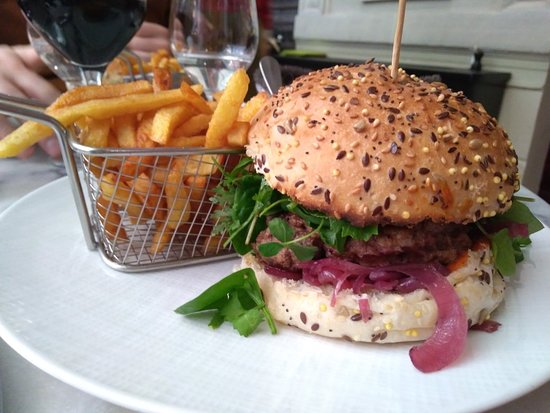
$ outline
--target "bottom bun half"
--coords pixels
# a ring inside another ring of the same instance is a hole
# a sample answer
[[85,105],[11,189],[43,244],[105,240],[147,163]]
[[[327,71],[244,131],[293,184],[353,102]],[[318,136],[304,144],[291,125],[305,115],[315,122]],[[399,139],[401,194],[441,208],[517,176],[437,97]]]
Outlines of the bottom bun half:
[[[264,271],[262,264],[250,253],[242,258],[241,268],[249,267],[254,270],[268,307],[275,320],[314,334],[360,342],[389,343],[424,340],[431,336],[437,320],[437,305],[428,290],[420,289],[404,294],[391,292],[371,291],[367,293],[355,294],[350,290],[343,290],[338,293],[335,305],[331,306],[333,287],[328,285],[319,287],[303,282],[271,276]],[[450,273],[447,278],[453,286],[465,310],[469,325],[479,324],[486,320],[504,298],[505,284],[500,274],[494,268],[489,247],[479,250],[469,251],[467,262],[460,268]],[[367,298],[372,316],[367,322],[361,319],[358,300]]]

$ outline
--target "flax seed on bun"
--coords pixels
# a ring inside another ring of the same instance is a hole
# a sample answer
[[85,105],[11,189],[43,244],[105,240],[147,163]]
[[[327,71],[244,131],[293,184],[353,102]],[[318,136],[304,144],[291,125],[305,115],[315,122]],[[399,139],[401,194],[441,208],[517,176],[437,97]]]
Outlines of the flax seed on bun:
[[310,73],[297,79],[290,85],[280,89],[257,115],[251,126],[247,154],[253,158],[256,171],[263,174],[272,187],[289,196],[305,207],[347,220],[357,226],[376,224],[412,225],[428,219],[440,223],[469,223],[498,214],[509,208],[513,193],[519,188],[517,156],[505,132],[480,104],[472,102],[460,92],[454,92],[441,83],[429,83],[400,71],[397,81],[391,78],[390,70],[382,64],[369,62],[361,65],[333,67]]

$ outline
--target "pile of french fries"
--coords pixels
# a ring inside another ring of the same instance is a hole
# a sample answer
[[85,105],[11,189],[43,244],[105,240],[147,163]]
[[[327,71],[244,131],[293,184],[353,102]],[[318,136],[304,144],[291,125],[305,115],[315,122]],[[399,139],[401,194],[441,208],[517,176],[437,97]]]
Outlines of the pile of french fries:
[[107,67],[103,77],[103,83],[119,83],[129,76],[134,75],[151,74],[155,68],[166,69],[173,73],[178,73],[184,71],[178,62],[165,48],[152,53],[148,61],[143,61],[137,56],[125,53],[113,60]]
[[[261,92],[245,102],[249,81],[245,70],[238,70],[233,74],[224,90],[216,94],[213,100],[204,99],[200,85],[192,85],[182,82],[179,88],[170,90],[171,74],[169,68],[153,68],[153,80],[97,86],[85,86],[71,90],[60,96],[45,112],[67,127],[76,126],[79,142],[88,147],[99,148],[148,149],[147,155],[125,151],[120,154],[83,155],[85,169],[97,184],[93,199],[97,219],[103,231],[104,241],[115,242],[131,242],[136,239],[135,228],[145,223],[148,228],[147,252],[153,256],[163,251],[176,237],[203,236],[199,244],[201,256],[217,252],[222,240],[203,231],[215,207],[209,201],[213,188],[220,180],[219,166],[228,164],[228,156],[220,153],[209,153],[208,149],[241,148],[246,144],[250,121],[267,99],[267,95]],[[0,142],[0,157],[16,156],[21,151],[51,134],[49,127],[33,121],[27,121]],[[154,149],[161,148],[204,148],[200,153],[180,156],[154,155]]]

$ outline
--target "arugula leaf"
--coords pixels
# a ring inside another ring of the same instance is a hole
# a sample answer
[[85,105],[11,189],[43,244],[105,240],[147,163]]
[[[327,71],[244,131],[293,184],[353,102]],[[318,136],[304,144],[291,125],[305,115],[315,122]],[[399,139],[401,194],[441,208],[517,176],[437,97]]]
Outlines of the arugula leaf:
[[318,248],[314,246],[306,246],[296,243],[288,243],[288,248],[295,254],[299,261],[309,261],[313,259],[318,252]]
[[271,233],[275,238],[282,242],[287,242],[292,240],[294,236],[294,232],[293,228],[289,225],[287,221],[281,218],[274,218],[269,222],[268,226]]
[[511,238],[507,229],[503,229],[498,232],[491,235],[491,249],[495,259],[495,268],[504,276],[510,276],[514,274],[516,269],[516,261],[515,252]]
[[286,246],[281,243],[275,242],[270,242],[266,243],[263,243],[258,246],[258,249],[261,255],[265,257],[271,257],[277,255],[281,250],[285,248],[285,247]]
[[[373,235],[377,234],[377,226],[368,226],[364,228],[355,227],[348,222],[330,217],[320,212],[308,210],[300,206],[290,198],[271,188],[262,176],[251,170],[250,166],[252,162],[252,158],[244,158],[230,173],[224,173],[224,177],[211,200],[215,203],[223,206],[216,213],[217,223],[213,234],[220,234],[226,232],[230,235],[226,242],[226,246],[232,243],[234,248],[239,254],[243,255],[251,250],[251,243],[255,241],[257,235],[267,227],[267,217],[286,212],[291,212],[301,217],[309,227],[316,228],[324,242],[342,252],[349,237],[366,241]],[[290,248],[290,244],[297,245],[297,241],[291,239],[292,228],[283,220],[277,221],[272,218],[273,226],[270,230],[277,239]],[[297,256],[309,259],[315,255],[317,249],[313,246],[293,246],[293,251]],[[277,247],[270,245],[263,248],[267,254],[273,253]]]
[[525,224],[527,224],[529,233],[530,235],[544,228],[544,226],[532,213],[529,208],[516,197],[513,198],[512,206],[504,213],[499,216],[500,220],[510,221]]
[[[524,254],[522,249],[531,243],[529,236],[525,237],[521,236],[513,236],[507,228],[502,229],[497,232],[492,234],[488,234],[482,225],[478,223],[478,228],[491,240],[491,248],[494,256],[496,269],[504,276],[510,276],[514,274],[516,269],[516,264],[524,260]],[[499,223],[504,224],[513,222],[527,225],[528,233],[530,235],[544,228],[543,224],[537,219],[523,202],[530,199],[514,196],[512,200],[512,206],[504,213],[485,221],[490,226],[495,223]]]
[[186,316],[211,311],[215,312],[208,326],[216,329],[226,321],[232,323],[233,327],[243,336],[249,336],[265,318],[273,335],[277,332],[275,323],[266,305],[260,288],[253,270],[249,268],[245,268],[231,274],[210,287],[194,299],[177,308],[175,312]]

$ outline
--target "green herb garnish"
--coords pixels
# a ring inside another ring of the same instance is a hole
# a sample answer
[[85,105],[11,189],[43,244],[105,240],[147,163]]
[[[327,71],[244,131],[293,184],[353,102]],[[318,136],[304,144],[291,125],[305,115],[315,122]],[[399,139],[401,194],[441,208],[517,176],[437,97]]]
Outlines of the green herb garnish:
[[273,335],[277,330],[275,323],[266,305],[260,288],[253,270],[249,268],[245,268],[231,274],[210,287],[194,299],[177,308],[174,312],[187,316],[207,312],[214,312],[209,326],[215,329],[226,321],[231,323],[241,336],[249,336],[265,318]]
[[348,238],[367,240],[378,233],[378,227],[374,225],[362,228],[356,227],[345,221],[329,217],[321,212],[308,210],[300,206],[289,197],[282,194],[270,187],[262,176],[250,170],[252,159],[246,158],[229,173],[224,173],[224,178],[216,189],[212,202],[226,206],[217,213],[218,222],[215,229],[215,233],[227,232],[229,236],[226,245],[232,244],[237,253],[243,255],[251,251],[251,244],[260,232],[267,228],[267,217],[287,212],[293,213],[301,217],[308,226],[316,229],[299,239],[293,239],[294,235],[292,228],[288,224],[283,228],[282,220],[271,219],[270,230],[279,242],[272,242],[263,244],[258,247],[263,256],[273,256],[286,247],[292,250],[299,260],[303,261],[312,259],[317,251],[315,247],[300,245],[299,241],[312,235],[317,231],[324,243],[342,252]]
[[[512,205],[505,213],[477,224],[479,229],[491,240],[491,249],[494,256],[496,269],[504,276],[512,276],[516,270],[516,264],[524,260],[523,248],[531,243],[530,235],[544,228],[543,224],[533,215],[529,209],[523,202],[530,200],[527,198],[513,196]],[[494,233],[487,233],[486,227],[496,226],[497,227],[505,225],[510,222],[528,225],[527,226],[529,236],[526,237],[518,236],[512,236],[508,228],[501,229]]]
[[271,242],[260,244],[258,248],[260,254],[266,257],[270,257],[276,255],[285,247],[290,249],[300,261],[307,261],[313,259],[318,251],[318,248],[314,246],[306,246],[299,244],[299,242],[311,236],[318,231],[315,230],[310,232],[301,237],[294,239],[294,230],[283,218],[274,218],[269,222],[268,226],[272,235],[281,242]]

